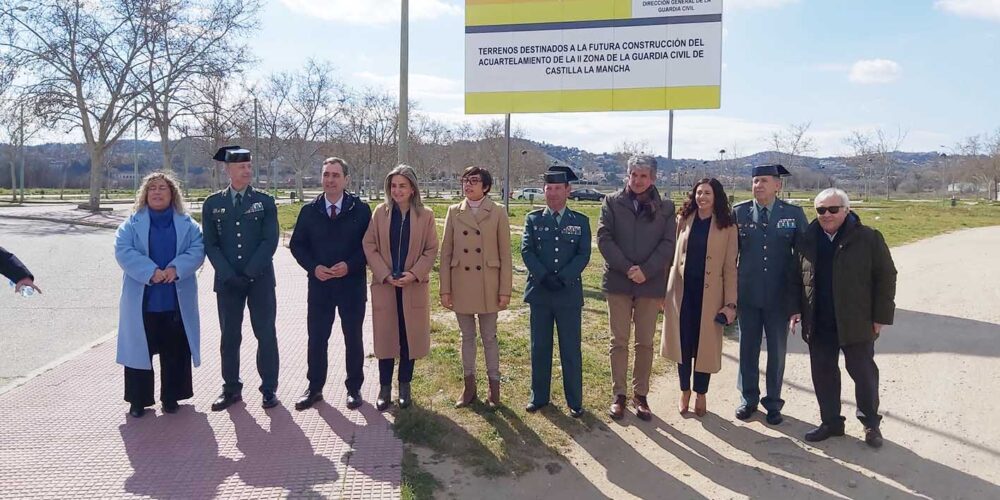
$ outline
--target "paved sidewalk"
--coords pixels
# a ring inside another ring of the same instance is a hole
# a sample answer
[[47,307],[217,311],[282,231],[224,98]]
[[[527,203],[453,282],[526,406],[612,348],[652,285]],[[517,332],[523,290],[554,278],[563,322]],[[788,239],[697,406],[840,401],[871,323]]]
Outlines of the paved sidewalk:
[[[195,398],[184,402],[176,415],[163,414],[158,405],[139,420],[126,416],[127,404],[122,400],[123,368],[115,363],[115,339],[111,339],[0,396],[0,428],[5,436],[0,447],[0,498],[111,498],[143,496],[158,498],[276,498],[280,497],[395,498],[400,493],[402,444],[393,434],[390,421],[371,406],[377,391],[377,361],[366,358],[365,404],[358,412],[345,409],[343,343],[337,322],[330,343],[330,374],[324,401],[309,411],[295,412],[294,401],[306,387],[306,279],[286,248],[280,247],[275,258],[278,301],[277,326],[281,363],[278,395],[283,405],[266,411],[261,408],[255,361],[256,343],[246,315],[241,371],[245,383],[244,402],[216,414],[208,409],[221,388],[218,315],[211,284],[214,272],[207,260],[199,278],[202,331],[202,366],[194,371]],[[365,325],[366,351],[371,352],[370,316]]]
[[33,220],[39,220],[97,227],[104,227],[114,229],[131,213],[132,204],[110,204],[106,206],[115,210],[111,211],[95,213],[77,208],[77,204],[36,204],[16,205],[0,204],[0,217],[6,217]]

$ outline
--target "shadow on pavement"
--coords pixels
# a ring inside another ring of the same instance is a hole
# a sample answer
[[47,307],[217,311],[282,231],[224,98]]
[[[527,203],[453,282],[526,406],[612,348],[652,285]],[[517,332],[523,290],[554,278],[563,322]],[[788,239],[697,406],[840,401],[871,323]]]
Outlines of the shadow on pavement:
[[215,498],[219,486],[236,471],[236,462],[219,454],[219,446],[206,414],[198,412],[191,405],[181,405],[179,412],[172,415],[154,414],[151,410],[141,419],[128,418],[119,429],[133,473],[124,483],[124,489],[130,493],[155,498],[175,497],[182,498]]

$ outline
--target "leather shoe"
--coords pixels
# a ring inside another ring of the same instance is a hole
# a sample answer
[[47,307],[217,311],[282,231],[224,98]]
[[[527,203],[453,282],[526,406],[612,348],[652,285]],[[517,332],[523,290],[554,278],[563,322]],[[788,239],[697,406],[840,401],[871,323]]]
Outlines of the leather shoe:
[[144,407],[138,405],[132,404],[129,410],[129,415],[135,418],[140,418],[144,415],[145,411]]
[[407,408],[411,405],[412,401],[411,391],[411,387],[410,383],[406,382],[407,383],[400,383],[399,386],[398,403],[399,407],[403,409]]
[[569,415],[574,418],[578,418],[577,419],[581,418],[584,414],[584,409],[582,408],[579,408],[575,409],[570,409]]
[[780,425],[783,421],[783,416],[779,410],[768,410],[766,417],[766,422],[771,425]]
[[530,412],[528,413],[533,413],[547,406],[550,403],[539,403],[529,402],[525,407],[525,411]]
[[650,421],[652,418],[652,414],[648,404],[646,396],[634,395],[632,401],[632,402],[635,407],[637,417],[644,421]]
[[264,393],[262,401],[262,407],[266,409],[271,408],[277,406],[280,402],[274,393]]
[[834,436],[844,436],[844,429],[843,425],[834,427],[824,423],[818,427],[806,433],[804,437],[807,442],[819,442]]
[[179,404],[175,401],[162,401],[162,410],[166,413],[172,414],[177,412],[179,408]]
[[877,427],[866,427],[865,430],[865,441],[870,447],[874,448],[878,448],[882,447],[883,443],[883,438],[879,428]]
[[744,421],[748,420],[754,413],[756,413],[758,408],[756,406],[746,405],[742,405],[737,408],[735,415],[737,419]]
[[358,392],[349,392],[347,396],[347,400],[346,402],[347,408],[353,410],[358,408],[363,405],[363,400],[361,396]]
[[381,412],[387,411],[391,404],[391,385],[382,385],[377,397],[376,404],[376,409]]
[[301,411],[309,408],[319,401],[323,400],[323,393],[318,391],[314,392],[310,390],[306,390],[294,406],[297,411]]
[[233,404],[242,400],[242,397],[240,393],[231,393],[223,392],[213,403],[211,406],[211,411],[220,411],[224,410]]
[[617,395],[614,402],[610,405],[609,410],[609,415],[612,419],[616,420],[620,420],[624,417],[626,402],[626,395]]

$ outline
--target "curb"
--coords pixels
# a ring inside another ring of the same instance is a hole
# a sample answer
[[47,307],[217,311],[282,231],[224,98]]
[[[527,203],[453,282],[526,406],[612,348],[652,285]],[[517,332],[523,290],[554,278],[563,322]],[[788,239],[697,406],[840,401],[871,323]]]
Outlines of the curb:
[[3,218],[26,220],[31,220],[42,221],[72,225],[76,225],[109,229],[117,229],[118,224],[106,223],[81,220],[69,220],[60,218],[39,216],[13,215],[3,214]]
[[42,366],[23,375],[15,376],[12,381],[0,387],[0,396],[28,383],[35,378],[63,364],[104,343],[112,339],[118,334],[117,326],[115,329],[99,338],[92,341]]

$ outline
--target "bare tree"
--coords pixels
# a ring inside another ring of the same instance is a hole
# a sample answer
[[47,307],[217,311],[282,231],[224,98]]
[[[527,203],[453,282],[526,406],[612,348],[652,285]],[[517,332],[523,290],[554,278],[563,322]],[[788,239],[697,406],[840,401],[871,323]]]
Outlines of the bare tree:
[[859,130],[852,130],[847,138],[844,139],[845,144],[851,149],[851,156],[848,160],[848,164],[858,169],[860,178],[864,186],[864,192],[862,198],[867,201],[870,196],[870,181],[873,171],[873,157],[874,149],[872,143],[872,139],[870,135]]
[[[245,97],[234,92],[229,81],[216,75],[199,78],[197,86],[196,103],[189,118],[184,121],[185,126],[181,128],[183,134],[190,137],[197,137],[204,140],[194,143],[203,147],[203,157],[207,159],[219,148],[231,144],[239,135],[241,121],[246,119],[248,104]],[[211,171],[211,187],[217,190],[222,187],[221,171],[213,164]]]
[[151,128],[159,137],[162,150],[164,169],[172,169],[172,151],[178,145],[170,140],[176,119],[192,113],[198,104],[196,86],[204,77],[222,78],[239,70],[250,61],[247,45],[238,42],[238,38],[256,26],[260,0],[163,0],[153,4],[150,22],[144,26],[149,31],[144,48],[145,66],[140,74],[148,106],[146,116]]
[[[12,201],[17,201],[18,185],[18,167],[23,168],[25,161],[25,147],[28,141],[40,131],[41,126],[32,105],[33,103],[23,97],[16,99],[4,99],[0,93],[0,145],[7,146],[0,149],[0,160],[9,166],[11,177]],[[22,194],[21,202],[25,201]]]
[[291,77],[291,89],[288,100],[287,112],[284,116],[283,130],[290,162],[294,172],[296,194],[301,201],[303,194],[303,177],[310,168],[316,170],[316,158],[322,147],[325,140],[331,136],[335,118],[339,112],[343,94],[342,86],[334,77],[330,64],[309,60],[303,70]]
[[[782,164],[794,175],[796,169],[801,167],[800,160],[803,155],[815,151],[815,146],[812,138],[807,135],[812,122],[804,122],[797,124],[792,124],[783,130],[774,132],[769,136],[769,141],[774,151],[774,161]],[[788,182],[789,187],[796,182],[794,176]]]
[[107,151],[132,125],[136,118],[136,107],[143,111],[142,94],[143,84],[136,75],[149,63],[143,51],[150,34],[145,25],[151,22],[152,0],[110,0],[99,2],[80,0],[39,0],[25,10],[8,10],[8,15],[1,20],[4,34],[0,41],[0,47],[22,60],[26,74],[33,82],[25,89],[39,104],[38,113],[50,124],[81,132],[91,160],[89,208],[99,210],[102,169]]
[[347,94],[339,124],[339,136],[344,149],[359,159],[354,163],[367,165],[363,170],[362,185],[374,194],[379,191],[382,179],[388,172],[396,161],[396,144],[398,129],[398,100],[393,96],[377,89],[364,89],[363,91]]
[[885,195],[887,200],[890,199],[890,190],[892,186],[892,177],[897,163],[894,155],[899,149],[907,134],[908,133],[898,126],[894,134],[881,128],[876,129],[872,137],[873,159],[883,176],[885,184]]

